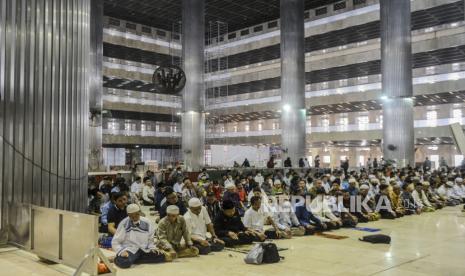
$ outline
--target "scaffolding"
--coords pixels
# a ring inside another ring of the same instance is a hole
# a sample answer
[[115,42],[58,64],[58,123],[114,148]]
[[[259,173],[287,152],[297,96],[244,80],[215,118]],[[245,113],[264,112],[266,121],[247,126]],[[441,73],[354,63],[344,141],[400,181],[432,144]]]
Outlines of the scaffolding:
[[[214,78],[219,74],[225,72],[229,69],[228,62],[228,55],[226,47],[222,47],[228,34],[228,24],[220,21],[210,21],[208,24],[208,28],[206,40],[206,48],[205,55],[206,65],[205,72],[210,78],[205,80],[206,96],[206,105],[220,102],[220,98],[229,96],[228,90],[229,78],[221,79]],[[226,131],[226,125],[230,122],[226,121],[220,122],[220,117],[210,116],[207,111],[205,124],[206,128],[206,133],[214,132],[215,127],[221,122],[225,126],[224,130]],[[211,153],[210,144],[206,141],[205,165],[211,165]],[[227,145],[227,138],[225,135],[223,144]]]

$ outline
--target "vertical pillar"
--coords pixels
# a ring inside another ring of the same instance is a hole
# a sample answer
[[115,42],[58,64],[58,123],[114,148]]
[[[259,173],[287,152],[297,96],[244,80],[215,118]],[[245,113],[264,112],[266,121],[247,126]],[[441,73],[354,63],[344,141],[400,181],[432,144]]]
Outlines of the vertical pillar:
[[89,159],[88,163],[89,171],[102,171],[103,169],[102,131],[102,92],[103,86],[102,82],[103,48],[103,1],[91,1],[90,32],[90,49],[89,54],[90,58],[89,75],[89,105],[90,109],[89,132]]
[[204,55],[205,33],[205,17],[204,13],[205,7],[205,0],[183,0],[182,13],[182,41],[183,47],[182,52],[183,66],[186,76],[186,84],[182,94],[183,100],[182,127],[182,147],[184,163],[188,170],[198,170],[204,165],[205,129],[204,100],[205,95],[204,90]]
[[382,77],[383,97],[384,101],[383,108],[383,153],[386,160],[396,160],[399,167],[409,164],[413,166],[414,160],[414,141],[413,108],[412,68],[411,59],[412,52],[411,43],[411,7],[410,0],[381,0],[381,45]]
[[285,152],[284,158],[291,157],[293,167],[298,167],[298,159],[305,157],[306,141],[306,120],[305,97],[305,66],[304,43],[304,0],[281,0],[280,8],[281,14],[280,22],[281,26],[281,108],[281,130],[282,146]]

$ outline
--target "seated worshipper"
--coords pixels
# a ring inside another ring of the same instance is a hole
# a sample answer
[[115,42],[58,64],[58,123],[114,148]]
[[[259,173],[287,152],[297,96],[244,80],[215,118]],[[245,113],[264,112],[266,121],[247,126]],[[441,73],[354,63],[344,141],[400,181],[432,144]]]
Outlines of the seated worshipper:
[[140,176],[137,176],[135,180],[135,182],[133,182],[130,188],[130,195],[132,199],[135,199],[132,201],[138,201],[142,199],[142,193],[144,185]]
[[215,196],[218,201],[220,201],[222,197],[223,192],[223,188],[219,183],[218,181],[214,180],[213,183],[212,191],[215,193]]
[[455,206],[460,204],[461,203],[461,199],[455,195],[453,187],[454,185],[455,184],[451,181],[447,181],[446,183],[441,185],[437,190],[437,193],[441,199],[445,202],[447,206]]
[[[359,222],[362,222],[375,221],[380,219],[380,214],[375,212],[375,204],[374,199],[369,197],[369,193],[370,187],[366,184],[362,184],[360,187],[359,192],[360,197],[361,195],[361,203],[366,202],[360,206],[362,210],[356,210],[358,211],[354,213],[357,217]],[[369,208],[370,209],[366,209],[365,205]]]
[[389,185],[385,184],[380,184],[379,187],[379,192],[375,197],[376,210],[377,210],[383,219],[395,219],[397,216],[396,212],[393,209],[389,196]]
[[201,180],[202,178],[209,179],[209,174],[207,173],[207,169],[205,168],[203,168],[201,172],[198,176],[198,180]]
[[110,176],[105,176],[101,182],[99,183],[99,187],[100,193],[101,191],[104,196],[103,201],[105,202],[110,201],[110,197],[111,191],[113,188],[112,180]]
[[121,221],[127,217],[126,207],[128,199],[126,194],[122,193],[117,193],[113,196],[114,200],[114,204],[111,205],[108,211],[107,217],[108,227],[108,232],[110,235],[114,235]]
[[267,175],[269,176],[266,176],[265,180],[261,187],[261,188],[264,192],[267,195],[271,195],[273,183],[273,180],[271,175]]
[[350,195],[351,196],[357,196],[359,192],[358,188],[358,184],[355,178],[349,178],[348,183],[347,193],[348,191]]
[[[315,216],[313,214],[309,205],[311,203],[303,201],[297,202],[294,207],[296,216],[299,221],[300,225],[302,225],[305,229],[305,235],[311,235],[315,233],[315,231],[323,231],[328,229],[327,225]],[[303,196],[303,192],[300,188],[296,193],[297,196]]]
[[178,197],[171,187],[167,187],[165,191],[165,201],[161,206],[159,210],[160,219],[164,218],[165,217],[167,213],[166,211],[168,206],[174,205],[178,207],[180,214],[183,215],[187,212],[187,209],[185,205]]
[[198,198],[198,194],[196,189],[194,185],[190,180],[189,178],[184,178],[183,181],[182,195],[182,199],[185,204],[187,204],[190,199],[193,198]]
[[[268,213],[269,212],[263,210],[260,196],[254,196],[251,200],[251,207],[246,211],[244,215],[243,222],[244,226],[248,229],[255,232],[255,235],[262,241],[268,238],[268,239],[291,238],[292,235],[290,229],[285,229],[288,231],[281,231],[273,219],[272,214]],[[274,230],[266,230],[265,232],[264,225],[265,223],[269,223],[273,226]]]
[[228,174],[230,175],[227,175],[225,180],[224,181],[223,185],[226,187],[228,184],[232,184],[235,185],[235,183],[233,179],[232,175]]
[[282,184],[280,180],[278,179],[276,179],[273,184],[273,186],[271,191],[271,195],[276,196],[276,195],[280,195],[284,193],[282,186]]
[[441,209],[445,206],[445,202],[440,199],[438,195],[435,194],[430,188],[430,183],[427,181],[425,181],[421,184],[423,184],[422,197],[422,201],[425,202],[429,202],[433,208],[434,207],[436,209]]
[[[326,190],[323,186],[323,181],[319,179],[316,179],[313,183],[312,187],[309,190],[308,188],[308,193],[310,196],[312,200],[317,197],[317,190],[321,187],[325,189],[325,193],[326,191]],[[329,192],[329,189],[328,190]]]
[[116,255],[114,262],[119,268],[129,268],[132,264],[153,263],[159,263],[171,260],[169,255],[157,249],[154,243],[154,227],[149,219],[140,216],[140,207],[136,204],[130,204],[127,208],[128,217],[127,217],[121,221],[112,240],[112,248]]
[[[199,249],[199,254],[206,255],[213,251],[213,252],[217,252],[223,250],[224,246],[224,242],[217,237],[215,233],[214,228],[209,215],[206,208],[202,206],[202,202],[197,198],[193,198],[188,201],[189,210],[184,216],[187,225],[187,229],[189,230],[193,244]],[[207,239],[207,230],[211,235],[212,239]]]
[[165,182],[161,182],[157,184],[159,185],[155,191],[154,197],[155,205],[155,210],[160,210],[162,204],[164,199],[165,199],[165,193],[167,186],[166,188]]
[[374,199],[377,194],[379,194],[379,186],[380,182],[376,177],[375,179],[374,177],[370,179],[369,186],[370,187],[369,192],[368,194],[370,198]]
[[463,181],[464,182],[462,178],[459,177],[454,180],[454,187],[453,185],[454,194],[457,198],[461,199],[462,202],[460,203],[464,203],[465,201],[465,186],[463,185]]
[[405,209],[405,213],[406,215],[419,214],[421,213],[421,207],[417,206],[415,201],[412,195],[413,189],[414,191],[413,184],[405,183],[402,188],[401,200],[403,205]]
[[[179,208],[175,205],[169,205],[166,210],[167,216],[160,220],[158,225],[157,234],[158,242],[157,246],[161,249],[168,252],[172,258],[176,258],[194,257],[199,255],[199,251],[193,244],[190,233],[185,220],[183,216],[179,216],[180,212]],[[183,237],[186,245],[182,247],[181,242]]]
[[246,204],[247,200],[247,192],[245,188],[244,187],[246,179],[241,179],[241,183],[240,181],[237,185],[237,189],[236,189],[239,196],[239,198],[243,205]]
[[173,190],[180,196],[182,196],[182,193],[183,189],[182,189],[184,184],[183,183],[183,178],[179,177],[178,179],[177,177],[175,184],[173,186]]
[[115,184],[111,190],[111,193],[122,192],[128,192],[129,194],[129,187],[126,185],[125,180],[124,178],[120,177],[121,178],[116,178]]
[[395,180],[392,182],[392,190],[389,194],[391,204],[393,209],[396,213],[396,217],[401,217],[405,215],[405,208],[404,208],[400,197],[401,193],[401,187]]
[[255,236],[254,232],[247,229],[242,222],[241,218],[238,213],[233,202],[229,200],[225,200],[227,201],[223,201],[222,208],[223,209],[221,213],[217,215],[214,221],[214,229],[219,238],[224,241],[226,247],[231,247],[237,245],[250,244],[254,241],[259,241],[259,239]]
[[[342,222],[342,227],[354,227],[357,225],[358,221],[357,217],[351,214],[348,209],[344,205],[343,199],[344,197],[344,192],[339,189],[339,182],[333,182],[333,185],[329,194],[328,199],[328,203],[330,208],[335,216],[339,218]],[[350,197],[349,193],[346,191],[346,197]]]
[[414,191],[412,191],[412,196],[417,206],[419,206],[420,209],[421,207],[422,212],[433,212],[436,210],[435,209],[427,199],[427,197],[425,202],[423,199],[423,183],[419,182],[416,182]]
[[87,213],[99,216],[100,214],[101,209],[104,203],[103,200],[104,196],[102,192],[100,192],[98,188],[94,186],[89,189],[88,193],[91,197],[92,198],[89,203],[87,210]]
[[234,204],[236,209],[240,216],[243,216],[244,214],[244,208],[245,210],[243,203],[241,202],[239,194],[237,193],[237,189],[235,185],[236,184],[228,183],[225,187],[226,190],[223,195],[223,201],[232,201]]
[[262,183],[263,185],[264,179],[260,171],[259,171],[254,178],[255,182],[258,183],[259,187],[261,187]]
[[323,186],[316,189],[316,197],[311,201],[310,206],[312,213],[321,221],[327,224],[329,229],[337,229],[341,227],[342,223],[341,219],[337,217],[333,214],[328,201],[326,198],[326,192]]
[[305,235],[306,231],[305,227],[301,225],[292,207],[288,197],[286,195],[278,196],[278,206],[276,209],[273,205],[272,211],[273,215],[273,219],[276,224],[280,230],[286,233],[291,233],[292,236],[301,236]]
[[144,205],[149,206],[155,205],[154,204],[154,199],[155,189],[152,184],[150,177],[144,177],[144,186],[142,192],[142,198]]
[[207,199],[205,205],[209,215],[212,220],[214,221],[215,217],[220,213],[222,212],[221,207],[219,202],[216,198],[216,195],[213,193],[208,193],[207,195]]
[[120,194],[118,193],[113,193],[111,196],[111,200],[106,202],[102,205],[100,210],[99,225],[99,232],[102,233],[108,233],[108,213],[110,209],[115,203],[115,197]]

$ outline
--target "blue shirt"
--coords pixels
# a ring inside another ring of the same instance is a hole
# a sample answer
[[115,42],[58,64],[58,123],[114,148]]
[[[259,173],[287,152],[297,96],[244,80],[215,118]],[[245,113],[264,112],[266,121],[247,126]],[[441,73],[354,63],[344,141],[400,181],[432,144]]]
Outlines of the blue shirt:
[[108,223],[107,217],[108,213],[109,210],[112,204],[111,201],[109,201],[107,202],[101,206],[100,211],[101,212],[100,221],[102,224],[107,225]]
[[299,204],[295,206],[295,213],[301,225],[305,226],[305,227],[311,224],[314,225],[314,224],[319,225],[321,224],[321,221],[310,212],[312,211],[307,210],[305,204]]

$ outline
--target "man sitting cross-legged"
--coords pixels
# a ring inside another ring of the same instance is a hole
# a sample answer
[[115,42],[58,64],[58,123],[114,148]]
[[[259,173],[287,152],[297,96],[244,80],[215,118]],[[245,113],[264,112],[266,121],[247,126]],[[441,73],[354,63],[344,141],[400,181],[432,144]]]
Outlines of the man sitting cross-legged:
[[277,197],[278,201],[278,208],[273,207],[272,209],[274,222],[276,223],[280,230],[286,233],[290,232],[294,236],[301,236],[305,235],[306,231],[305,226],[301,225],[290,203],[287,195],[282,195]]
[[[266,238],[271,239],[287,238],[291,238],[292,234],[289,228],[284,231],[281,231],[273,219],[271,214],[270,214],[262,208],[261,196],[253,196],[251,199],[251,206],[245,213],[243,223],[249,230],[254,231],[256,236],[261,240],[259,241],[264,241]],[[265,222],[269,223],[273,226],[274,230],[264,230],[264,226]]]
[[214,221],[214,229],[219,238],[224,241],[226,247],[231,247],[237,245],[250,244],[254,241],[259,241],[254,232],[247,229],[242,222],[240,217],[232,201],[227,200],[222,203],[223,211],[217,215]]
[[[207,210],[201,203],[200,199],[196,198],[191,198],[188,203],[189,207],[188,212],[184,216],[194,246],[198,248],[201,255],[206,255],[212,251],[217,252],[223,250],[224,246],[224,242],[217,237],[215,233],[214,228]],[[207,237],[207,231],[212,235],[212,239],[208,240]]]
[[154,243],[154,227],[148,219],[140,216],[140,207],[136,204],[130,204],[127,208],[128,217],[127,217],[120,222],[112,241],[112,248],[116,253],[115,264],[121,268],[129,268],[132,264],[149,263],[159,263],[171,260],[170,256],[157,249]]
[[[198,256],[199,250],[194,246],[188,229],[184,217],[179,215],[179,208],[175,205],[169,205],[166,210],[168,215],[159,221],[157,233],[158,239],[158,247],[170,253],[171,257],[176,258],[176,257],[181,258]],[[182,237],[187,245],[182,247],[181,242]]]

